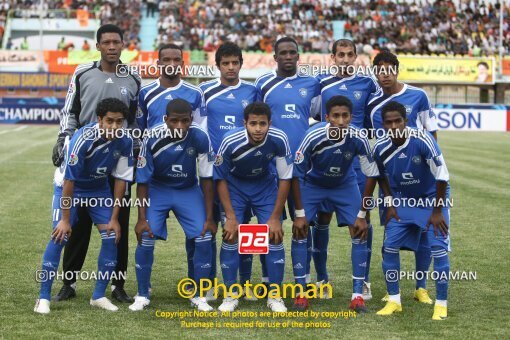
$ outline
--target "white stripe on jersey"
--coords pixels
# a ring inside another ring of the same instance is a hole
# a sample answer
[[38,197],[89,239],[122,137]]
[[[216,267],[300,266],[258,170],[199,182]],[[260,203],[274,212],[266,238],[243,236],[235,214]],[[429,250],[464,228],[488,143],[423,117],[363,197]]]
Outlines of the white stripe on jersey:
[[[151,94],[160,87],[159,80],[155,80],[157,81],[153,82],[150,84],[148,85],[154,84],[158,85],[153,87],[155,88],[153,88],[148,91],[147,92],[144,97],[143,99],[144,103],[146,99],[147,101],[148,96]],[[148,104],[147,106],[147,111],[148,109]]]
[[422,132],[418,132],[418,138],[423,141],[427,145],[431,152],[434,157],[438,156],[439,154],[435,147],[434,146],[434,142],[432,141],[430,136],[425,132],[421,133]]
[[245,130],[241,130],[223,139],[223,140],[218,150],[218,154],[222,154],[224,151],[229,145],[242,139],[245,137]]
[[298,152],[299,151],[303,152],[308,146],[312,141],[315,138],[320,135],[324,133],[325,131],[326,126],[320,128],[318,128],[312,132],[306,135],[305,137],[298,148]]
[[[373,127],[374,120],[373,118],[376,111],[391,100],[392,99],[404,93],[408,87],[405,83],[401,91],[390,96],[374,107],[370,113],[370,117]],[[379,96],[370,101],[369,106],[371,102],[377,98],[381,97],[380,96]],[[383,92],[381,92],[381,96],[383,95]]]
[[[281,84],[289,79],[290,78],[283,78],[283,79],[272,86],[266,93],[263,98],[263,102],[266,102],[266,97],[276,88]],[[262,85],[265,86],[265,85],[266,84]],[[267,82],[266,83],[267,85]]]
[[407,138],[404,144],[396,148],[396,150],[388,157],[384,160],[383,161],[384,165],[385,164],[399,152],[403,149],[406,148],[409,143],[411,139],[412,138]]
[[286,135],[283,131],[276,128],[271,128],[273,127],[269,128],[268,133],[269,135],[277,137],[283,140],[286,148],[286,154],[290,154],[291,153],[287,136]]
[[184,83],[185,82],[181,80],[181,81],[179,84],[174,87],[170,87],[166,89],[156,96],[149,101],[146,106],[147,111],[149,110],[149,106],[156,100],[163,95],[168,93],[169,92],[179,89]]
[[[328,85],[321,90],[321,95],[322,93],[322,92],[332,87],[333,86],[340,84],[346,81],[354,79],[355,75],[351,75],[353,76],[345,78],[340,78],[336,81],[331,84]],[[330,79],[329,77],[324,79],[322,80]],[[332,75],[331,77],[333,77]],[[322,81],[321,82],[322,84]]]
[[[108,146],[111,142],[112,141],[107,141],[107,142],[98,146],[87,156],[86,155],[86,159],[91,158],[97,151],[102,149],[106,146]],[[93,145],[92,143],[87,151],[88,153]]]
[[[205,105],[207,106],[210,101],[223,94],[237,87],[227,87],[212,96],[206,100]],[[210,88],[214,88],[216,87],[212,87]]]

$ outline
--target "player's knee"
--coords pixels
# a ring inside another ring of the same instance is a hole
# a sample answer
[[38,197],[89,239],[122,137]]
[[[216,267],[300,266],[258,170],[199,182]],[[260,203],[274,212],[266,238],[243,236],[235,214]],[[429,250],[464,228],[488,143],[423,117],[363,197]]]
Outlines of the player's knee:
[[298,232],[295,230],[293,230],[292,237],[293,235],[293,240],[297,240],[295,241],[307,239],[307,235],[303,236],[302,235],[298,235]]
[[223,239],[222,242],[224,244],[232,245],[237,244],[237,239],[229,240]]

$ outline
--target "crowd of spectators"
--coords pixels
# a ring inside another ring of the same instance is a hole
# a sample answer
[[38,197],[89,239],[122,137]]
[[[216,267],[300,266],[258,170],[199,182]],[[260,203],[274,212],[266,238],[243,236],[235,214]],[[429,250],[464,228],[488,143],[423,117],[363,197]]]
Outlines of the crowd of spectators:
[[[225,0],[185,1],[159,0],[160,19],[158,26],[158,43],[175,42],[180,44],[186,49],[214,50],[225,40],[236,41],[245,51],[256,51],[271,52],[274,41],[283,36],[293,36],[300,44],[303,52],[328,52],[334,37],[333,21],[341,21],[340,31],[369,50],[384,48],[400,53],[427,54],[455,54],[481,56],[497,54],[499,41],[499,4],[494,1],[448,0],[387,1],[291,0],[249,0],[233,1]],[[510,9],[507,4],[504,8],[503,38],[505,51],[509,53],[510,31]]]
[[[124,39],[126,43],[126,48],[132,50],[139,49],[139,37],[142,2],[141,0],[132,0],[128,1],[116,0],[109,0],[105,1],[97,0],[84,0],[80,1],[72,0],[43,0],[41,13],[41,5],[39,0],[0,0],[0,43],[2,42],[1,38],[3,34],[6,20],[9,10],[12,10],[11,16],[15,18],[38,18],[42,15],[43,18],[75,18],[77,14],[76,10],[80,9],[88,12],[90,18],[100,19],[101,24],[111,23],[118,25],[124,32]],[[16,47],[15,46],[5,46],[6,49],[11,49]]]
[[[174,42],[189,50],[214,51],[223,41],[235,41],[246,51],[272,52],[274,41],[283,36],[292,36],[298,41],[302,52],[328,53],[334,38],[334,30],[343,31],[345,37],[352,38],[366,52],[386,48],[398,53],[427,54],[447,54],[481,56],[499,54],[500,3],[495,0],[415,0],[399,1],[373,0],[346,1],[336,0],[136,0],[132,1],[110,0],[106,1],[92,0],[44,0],[43,17],[66,18],[77,14],[71,10],[84,9],[103,23],[115,23],[125,31],[126,48],[139,49],[139,34],[142,9],[152,16],[159,11],[158,33],[154,48],[164,43]],[[3,34],[8,10],[12,8],[14,17],[40,17],[39,0],[0,0],[0,38]],[[504,1],[503,43],[504,53],[510,53],[510,9],[508,1]]]

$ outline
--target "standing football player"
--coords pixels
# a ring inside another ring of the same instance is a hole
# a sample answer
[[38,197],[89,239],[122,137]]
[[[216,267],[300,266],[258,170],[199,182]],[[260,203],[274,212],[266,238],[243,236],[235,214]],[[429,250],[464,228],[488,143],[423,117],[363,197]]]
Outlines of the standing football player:
[[[270,107],[272,115],[272,122],[273,126],[285,132],[288,138],[290,147],[294,155],[305,133],[309,127],[309,118],[318,116],[320,112],[320,89],[318,81],[314,77],[298,73],[297,65],[299,60],[298,45],[296,41],[289,37],[284,37],[276,41],[274,48],[274,59],[277,64],[276,70],[261,76],[256,80],[255,84],[259,90],[261,99],[265,103]],[[291,254],[306,252],[308,258],[311,258],[312,243],[311,234],[307,233],[307,243],[292,241]],[[294,207],[292,195],[289,195],[288,205],[290,218],[294,219]],[[263,262],[263,282],[267,282],[266,269]],[[308,276],[307,282],[311,281]]]
[[[326,104],[332,97],[340,95],[344,96],[352,102],[352,119],[350,124],[359,129],[364,128],[364,122],[365,112],[370,96],[382,91],[375,80],[366,71],[354,68],[357,57],[356,46],[352,40],[340,39],[333,43],[331,58],[337,70],[337,74],[321,74],[316,77],[320,83],[321,93],[322,121],[325,121],[326,112]],[[317,219],[311,222],[311,228],[313,243],[313,258],[317,274],[317,286],[326,283],[329,279],[327,268],[327,254],[329,239],[329,226],[333,213],[324,205],[317,215]],[[373,229],[370,220],[370,213],[368,212],[366,218],[368,224],[367,241],[367,256],[365,278],[363,285],[363,299],[368,302],[372,297],[369,277],[372,249]],[[357,177],[359,190],[362,195],[365,185],[366,177],[361,170],[359,159],[355,158],[353,164]]]
[[[361,169],[368,178],[363,189],[365,199],[372,196],[379,173],[376,165],[372,158],[369,141],[358,129],[350,125],[352,118],[352,104],[349,99],[343,96],[333,96],[326,104],[326,121],[315,125],[308,130],[295,155],[292,190],[296,204],[296,216],[293,226],[294,239],[305,241],[307,223],[311,222],[320,207],[326,205],[335,210],[338,226],[348,225],[352,240],[351,256],[353,276],[353,292],[349,308],[357,312],[366,312],[366,307],[362,296],[367,256],[367,239],[368,231],[365,208],[361,205],[361,198],[356,175],[353,168],[354,158],[359,157]],[[305,283],[305,268],[301,265],[306,259],[306,254],[302,252],[301,257],[293,256],[293,265],[296,283],[304,287]],[[307,309],[309,304],[305,296],[301,295],[295,299],[294,308],[301,310]],[[380,185],[389,196],[389,187],[383,179]]]
[[[239,264],[238,241],[238,223],[244,219],[246,209],[252,209],[259,223],[269,224],[269,252],[265,257],[269,286],[275,289],[274,285],[281,285],[283,279],[285,263],[281,217],[290,187],[290,180],[292,176],[292,156],[287,138],[284,132],[271,126],[271,110],[267,104],[256,102],[248,105],[244,111],[244,127],[235,129],[226,134],[219,148],[215,163],[214,174],[218,194],[226,216],[223,234],[223,240],[220,256],[220,261],[225,285],[229,288],[236,283]],[[267,305],[272,311],[279,312],[287,311],[283,300],[274,290],[269,292]],[[235,310],[240,301],[228,295],[218,309],[223,312]],[[276,175],[272,163],[274,158],[276,165]]]
[[[221,142],[225,133],[233,129],[243,126],[244,110],[250,103],[257,101],[258,95],[257,89],[253,84],[239,78],[239,74],[243,63],[242,50],[234,43],[230,42],[226,42],[219,47],[215,54],[215,61],[220,73],[220,78],[205,82],[198,85],[204,94],[205,105],[207,114],[207,130],[209,134],[214,152],[217,152]],[[241,285],[251,280],[253,255],[245,254],[247,255],[240,255],[239,272]],[[216,276],[216,255],[217,251],[215,235],[213,235],[213,262],[210,280],[213,280]],[[216,224],[222,222],[219,201],[215,199],[215,220]],[[253,294],[246,292],[244,299],[249,300],[256,300]],[[248,223],[251,217],[251,212],[247,211],[247,215],[242,221]],[[207,300],[214,300],[211,289],[207,296]]]
[[[382,120],[382,107],[391,101],[395,101],[403,105],[406,109],[407,125],[411,127],[425,130],[431,133],[437,141],[437,131],[438,129],[436,116],[425,91],[421,89],[398,81],[398,72],[399,62],[396,56],[389,52],[381,52],[374,59],[373,64],[378,81],[383,91],[372,96],[367,107],[367,117],[368,121],[367,125],[372,128],[377,137],[386,135]],[[432,259],[430,249],[426,244],[422,244],[415,250],[416,270],[420,272],[428,271]],[[426,276],[421,279],[417,280],[414,294],[414,298],[421,303],[432,304],[433,302],[426,289]],[[385,213],[383,208],[380,208],[381,223],[383,226],[385,219]],[[383,301],[387,301],[388,296],[384,296]]]
[[[183,99],[174,99],[167,104],[164,124],[152,129],[144,140],[138,160],[136,176],[138,199],[143,203],[147,198],[151,201],[148,207],[140,206],[135,232],[139,243],[135,255],[138,292],[134,302],[129,308],[134,311],[144,310],[150,303],[149,285],[154,257],[155,239],[167,240],[166,220],[170,210],[172,210],[183,229],[187,239],[194,243],[193,260],[193,278],[197,284],[203,279],[209,278],[212,255],[211,243],[212,233],[216,233],[216,226],[212,217],[213,201],[213,186],[212,175],[214,155],[207,133],[196,124],[192,122],[191,105]],[[190,303],[200,311],[209,311],[214,309],[206,303],[206,298],[199,295],[197,289],[197,294]],[[198,186],[197,175],[197,167],[202,189]]]
[[[117,139],[117,130],[121,129],[129,114],[128,107],[121,101],[115,98],[106,98],[99,102],[96,108],[97,122],[88,124],[78,130],[69,142],[69,137],[66,138],[63,149],[66,154],[60,168],[55,170],[52,213],[53,219],[53,231],[43,256],[42,271],[45,275],[41,284],[40,294],[34,309],[36,313],[46,314],[50,313],[50,301],[52,284],[58,270],[62,249],[66,246],[78,216],[78,207],[85,209],[98,229],[102,240],[101,247],[98,258],[98,274],[90,305],[111,311],[119,310],[104,294],[117,264],[117,246],[122,232],[119,222],[120,204],[107,204],[108,200],[121,203],[126,189],[126,182],[132,181],[133,171],[133,140],[126,136]],[[115,178],[112,196],[108,179],[110,175]]]
[[[124,47],[123,33],[118,26],[107,24],[100,27],[96,34],[97,39],[96,48],[101,54],[101,60],[85,64],[78,65],[71,80],[60,122],[60,130],[57,142],[53,150],[53,162],[55,166],[60,166],[64,157],[63,148],[65,138],[73,136],[77,129],[97,120],[95,109],[101,100],[107,98],[116,98],[122,101],[130,110],[124,124],[130,128],[136,128],[135,117],[137,110],[137,101],[140,88],[141,80],[137,74],[130,73],[120,60],[121,53]],[[64,251],[63,262],[64,272],[77,273],[81,270],[87,254],[93,222],[87,209],[79,207],[77,211],[78,217],[71,236]],[[121,208],[119,218],[122,231],[120,240],[118,244],[116,278],[112,283],[112,297],[118,301],[126,303],[134,300],[124,291],[124,286],[128,263],[128,242],[130,206]],[[52,300],[57,301],[63,301],[76,296],[76,273],[71,278],[67,276],[64,280],[64,284],[59,292]],[[135,139],[134,149],[135,157],[139,149],[139,141]],[[131,186],[126,190],[126,199],[131,198]],[[113,191],[114,178],[110,177],[110,185]]]
[[[139,96],[139,108],[137,114],[137,122],[140,129],[151,129],[157,126],[165,123],[164,118],[166,114],[166,107],[171,100],[179,98],[187,101],[192,107],[192,112],[193,122],[197,124],[203,129],[207,130],[207,124],[203,93],[199,88],[183,80],[182,79],[184,64],[184,60],[182,48],[174,44],[167,44],[160,47],[158,51],[158,59],[157,64],[160,71],[160,75],[158,79],[141,88]],[[194,244],[191,239],[186,238],[186,248],[188,264],[188,272],[189,278],[193,278],[193,250]]]
[[[381,118],[384,128],[391,133],[386,137],[377,141],[374,148],[374,156],[380,171],[388,177],[393,194],[403,202],[397,209],[398,217],[386,223],[383,247],[383,268],[389,297],[386,306],[376,314],[387,315],[402,311],[399,286],[400,261],[399,254],[400,249],[408,249],[416,251],[422,243],[431,248],[431,253],[434,260],[434,271],[438,276],[436,283],[436,300],[432,319],[441,320],[447,318],[447,305],[448,279],[450,267],[448,254],[450,250],[449,227],[449,208],[446,200],[449,195],[449,174],[441,151],[436,141],[429,132],[407,126],[406,107],[395,101],[391,101],[382,107]],[[413,206],[410,199],[433,203]]]

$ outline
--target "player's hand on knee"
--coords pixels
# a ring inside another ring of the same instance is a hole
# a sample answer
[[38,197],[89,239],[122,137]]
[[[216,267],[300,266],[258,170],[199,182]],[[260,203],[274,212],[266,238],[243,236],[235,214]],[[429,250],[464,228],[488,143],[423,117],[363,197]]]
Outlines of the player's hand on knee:
[[279,219],[270,219],[267,223],[269,226],[269,234],[270,242],[277,245],[281,243],[283,241],[283,237],[284,233],[283,232],[282,225]]
[[236,218],[228,218],[227,216],[223,230],[223,239],[228,242],[229,241],[234,241],[237,237],[238,228],[239,224]]
[[204,224],[203,230],[202,230],[201,234],[202,238],[206,233],[208,230],[213,236],[216,235],[217,229],[217,224],[211,219],[207,219]]
[[364,241],[367,237],[368,229],[368,225],[366,220],[367,219],[358,217],[355,221],[353,228],[353,233],[352,233],[354,238],[358,238]]
[[65,135],[60,135],[58,138],[56,143],[53,148],[52,155],[52,161],[54,165],[58,167],[62,164],[64,158],[64,154],[63,150],[65,141]]
[[392,207],[387,207],[386,210],[386,216],[385,225],[387,225],[391,219],[395,219],[398,223],[400,220],[400,218],[397,213],[396,208]]
[[72,232],[70,223],[66,221],[62,220],[60,221],[59,221],[57,225],[53,231],[51,237],[53,239],[55,243],[59,242],[61,244],[65,239],[65,235],[70,236],[71,232]]
[[438,229],[441,234],[445,238],[448,234],[448,226],[441,211],[436,211],[434,210],[427,223],[427,231],[430,226],[432,223],[434,230],[434,234],[437,238],[438,234]]
[[111,232],[115,232],[115,242],[117,245],[120,239],[121,230],[120,225],[117,219],[113,219],[111,220],[110,220],[106,228],[107,236],[109,236]]
[[138,244],[141,244],[142,240],[142,236],[144,232],[147,232],[149,237],[152,238],[154,237],[153,233],[147,221],[148,220],[138,220],[136,225],[135,226],[135,233],[137,238]]
[[293,238],[297,240],[301,240],[307,238],[308,232],[308,227],[306,219],[306,217],[297,217],[294,219],[293,226],[293,230],[292,228],[293,234]]

